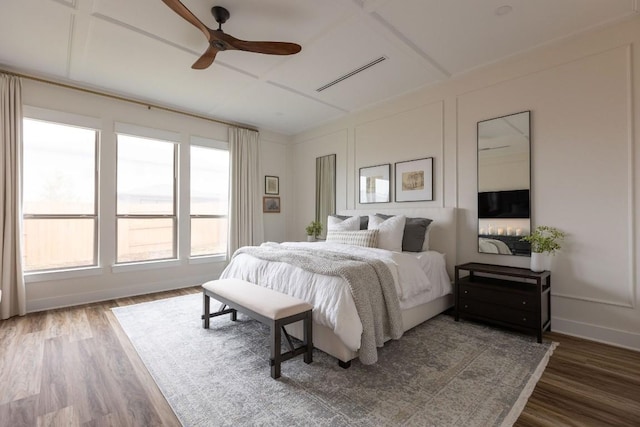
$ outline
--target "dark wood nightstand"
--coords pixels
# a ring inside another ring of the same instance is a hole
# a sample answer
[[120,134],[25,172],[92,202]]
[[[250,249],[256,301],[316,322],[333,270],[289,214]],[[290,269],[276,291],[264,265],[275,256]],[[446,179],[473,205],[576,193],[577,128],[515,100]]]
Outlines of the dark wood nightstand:
[[[460,317],[479,320],[525,332],[536,334],[538,342],[542,342],[542,333],[546,330],[551,330],[551,302],[550,298],[551,274],[548,270],[537,274],[530,269],[479,263],[468,263],[455,266],[455,320],[458,321]],[[466,270],[469,274],[464,277],[460,277],[460,272]]]

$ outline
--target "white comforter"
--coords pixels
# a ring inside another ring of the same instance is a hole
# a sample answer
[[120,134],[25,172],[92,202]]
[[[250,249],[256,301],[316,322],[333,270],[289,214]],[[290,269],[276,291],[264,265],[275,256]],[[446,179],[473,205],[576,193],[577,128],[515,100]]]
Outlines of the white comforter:
[[[333,330],[349,349],[356,351],[360,348],[360,340],[362,328],[349,287],[342,278],[311,273],[286,263],[262,261],[245,253],[234,257],[222,274],[220,278],[233,277],[240,278],[303,299],[314,306],[313,317],[314,321]],[[433,251],[418,253],[400,253],[374,248],[368,248],[335,243],[315,242],[289,242],[281,245],[317,249],[324,249],[361,256],[381,259],[389,268],[393,276],[401,308],[406,309],[435,299],[451,292],[450,280],[446,270],[444,255]]]

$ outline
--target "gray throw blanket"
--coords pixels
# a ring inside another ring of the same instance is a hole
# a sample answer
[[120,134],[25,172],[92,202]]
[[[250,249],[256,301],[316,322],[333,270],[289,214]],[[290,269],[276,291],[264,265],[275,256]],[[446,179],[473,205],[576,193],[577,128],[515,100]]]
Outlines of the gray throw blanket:
[[392,274],[383,261],[372,258],[367,258],[325,250],[285,247],[276,243],[267,243],[259,247],[243,247],[237,250],[234,257],[240,254],[247,254],[262,260],[284,262],[314,273],[344,278],[350,288],[363,328],[359,358],[363,364],[374,364],[377,360],[377,347],[383,347],[385,337],[397,339],[403,335],[403,326],[397,294]]

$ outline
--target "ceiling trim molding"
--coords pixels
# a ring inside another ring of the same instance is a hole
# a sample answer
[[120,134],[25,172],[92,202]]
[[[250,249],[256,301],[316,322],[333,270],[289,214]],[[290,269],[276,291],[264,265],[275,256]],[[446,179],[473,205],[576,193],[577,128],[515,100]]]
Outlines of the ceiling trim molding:
[[267,80],[266,83],[297,95],[301,96],[319,103],[329,107],[335,109],[344,113],[348,113],[350,111],[340,107],[324,101],[320,99],[316,98],[305,93],[294,89],[279,83],[273,81]]

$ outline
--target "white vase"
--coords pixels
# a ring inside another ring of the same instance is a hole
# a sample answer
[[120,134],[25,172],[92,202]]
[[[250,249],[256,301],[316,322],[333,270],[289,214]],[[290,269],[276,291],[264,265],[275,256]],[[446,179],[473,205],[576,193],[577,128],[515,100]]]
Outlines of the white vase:
[[307,237],[307,241],[310,242],[315,242],[316,240],[315,236],[311,235],[308,235]]
[[531,255],[531,265],[530,267],[531,271],[536,272],[541,272],[545,270],[545,257],[543,253],[532,252]]

